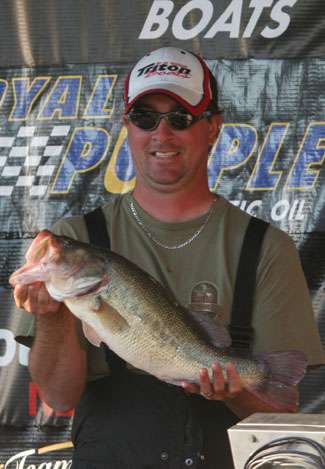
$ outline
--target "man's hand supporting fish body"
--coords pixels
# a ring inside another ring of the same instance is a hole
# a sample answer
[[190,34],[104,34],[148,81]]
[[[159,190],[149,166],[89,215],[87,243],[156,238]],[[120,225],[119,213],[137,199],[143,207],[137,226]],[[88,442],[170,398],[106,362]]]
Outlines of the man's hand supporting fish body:
[[[165,291],[144,272],[120,256],[44,231],[35,239],[26,256],[27,264],[12,275],[11,282],[15,287],[15,301],[18,306],[37,316],[37,332],[30,356],[30,371],[34,381],[40,386],[45,400],[51,407],[63,411],[77,405],[84,389],[87,374],[86,353],[80,342],[75,314],[83,321],[85,334],[94,329],[99,336],[97,346],[103,341],[136,367],[141,368],[163,380],[182,386],[188,393],[197,393],[210,400],[224,401],[229,408],[241,418],[256,412],[291,412],[296,410],[298,402],[298,393],[294,385],[303,377],[306,363],[303,354],[297,351],[269,354],[281,367],[278,396],[279,402],[275,398],[273,403],[273,387],[277,380],[269,369],[265,369],[255,362],[233,355],[240,365],[241,371],[237,371],[235,364],[227,360],[227,351],[210,347],[194,334],[184,315],[184,311],[171,303],[164,295]],[[152,335],[152,350],[135,330],[140,322],[148,341]],[[155,300],[159,304],[158,317],[152,309]],[[202,362],[210,362],[212,370],[197,365]],[[222,365],[212,359],[220,353],[222,358]],[[139,342],[134,355],[131,349],[135,340]],[[162,334],[171,337],[165,346],[165,339],[160,342]],[[128,287],[127,301],[121,295]],[[182,374],[191,376],[191,380],[179,378]],[[292,365],[292,370],[286,371],[288,360]],[[169,330],[171,319],[176,331]],[[165,348],[162,359],[157,351]],[[268,389],[268,380],[273,380],[272,388]],[[142,356],[149,353],[147,362]],[[152,323],[159,332],[156,336]],[[250,393],[250,386],[257,392]],[[140,358],[136,353],[141,348]],[[62,298],[68,306],[60,302]],[[242,382],[241,374],[246,377]],[[127,347],[131,350],[127,356]]]
[[292,392],[296,394],[296,406],[289,406],[280,410],[277,406],[273,406],[260,399],[255,395],[249,392],[243,385],[240,376],[237,371],[235,365],[230,361],[226,366],[227,379],[225,380],[221,367],[218,363],[213,364],[213,380],[210,379],[208,370],[204,369],[200,370],[200,386],[190,383],[183,383],[184,389],[192,393],[198,393],[210,400],[219,400],[224,401],[227,406],[241,419],[245,418],[254,413],[258,412],[262,413],[283,412],[296,412],[298,408],[299,394],[296,387],[292,387]]

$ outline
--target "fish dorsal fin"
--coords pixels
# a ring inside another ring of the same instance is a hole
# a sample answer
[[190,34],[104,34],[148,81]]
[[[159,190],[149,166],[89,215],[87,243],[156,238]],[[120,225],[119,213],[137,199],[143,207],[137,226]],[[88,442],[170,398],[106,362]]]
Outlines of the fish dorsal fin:
[[101,339],[95,330],[91,326],[84,322],[82,322],[82,326],[83,332],[88,341],[93,345],[99,348],[102,341]]
[[188,307],[190,316],[195,323],[195,324],[200,336],[209,344],[217,348],[228,348],[231,344],[231,338],[227,328],[220,319],[218,312],[220,310],[218,298],[218,288],[212,283],[204,281],[197,284],[194,287],[191,294],[191,302]]
[[208,343],[213,346],[217,348],[226,348],[230,347],[231,343],[231,338],[227,328],[220,320],[216,312],[208,311],[198,307],[197,303],[196,305],[191,304],[188,312],[198,331],[200,336]]

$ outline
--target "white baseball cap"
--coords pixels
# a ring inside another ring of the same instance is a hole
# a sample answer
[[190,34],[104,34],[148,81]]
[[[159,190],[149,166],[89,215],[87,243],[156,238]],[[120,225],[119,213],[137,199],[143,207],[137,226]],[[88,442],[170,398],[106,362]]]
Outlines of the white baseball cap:
[[207,65],[201,58],[193,53],[186,50],[173,47],[162,47],[147,54],[136,63],[127,77],[125,83],[124,97],[125,103],[125,112],[127,113],[138,99],[145,95],[157,93],[167,95],[173,98],[177,101],[187,110],[193,115],[198,115],[207,109],[208,106],[212,101],[217,109],[217,87],[215,79],[212,74]]

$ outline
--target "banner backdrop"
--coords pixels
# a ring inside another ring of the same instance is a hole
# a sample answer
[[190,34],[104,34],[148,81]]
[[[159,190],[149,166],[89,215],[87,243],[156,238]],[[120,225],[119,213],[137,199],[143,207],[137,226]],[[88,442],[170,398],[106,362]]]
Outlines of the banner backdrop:
[[[209,184],[211,189],[250,213],[271,222],[291,235],[299,249],[321,335],[325,342],[325,122],[324,115],[325,93],[325,68],[324,45],[320,33],[325,28],[323,0],[304,2],[295,0],[223,1],[165,1],[139,2],[97,1],[95,10],[99,23],[95,38],[99,50],[93,51],[94,37],[90,33],[77,45],[79,30],[73,29],[81,19],[88,32],[95,31],[85,2],[75,2],[74,7],[58,2],[4,2],[4,8],[11,20],[0,33],[6,39],[9,50],[2,57],[0,76],[0,387],[0,468],[68,468],[71,464],[70,430],[72,413],[60,414],[47,407],[27,372],[28,348],[15,342],[14,337],[21,313],[14,308],[8,277],[23,261],[23,255],[38,230],[51,227],[58,218],[89,211],[115,195],[133,189],[135,174],[122,121],[123,109],[123,82],[132,62],[147,50],[164,45],[175,45],[202,52],[219,84],[220,103],[225,121],[209,161]],[[325,382],[323,368],[308,374],[301,386],[302,412],[324,412]],[[35,37],[43,31],[46,17],[49,22],[51,35],[41,40],[39,48],[35,47]],[[121,4],[126,8],[127,18],[121,19],[110,29],[103,27],[121,12]],[[67,45],[66,18],[70,13],[71,46]],[[52,40],[46,62],[45,50]],[[103,53],[102,41],[110,45]]]

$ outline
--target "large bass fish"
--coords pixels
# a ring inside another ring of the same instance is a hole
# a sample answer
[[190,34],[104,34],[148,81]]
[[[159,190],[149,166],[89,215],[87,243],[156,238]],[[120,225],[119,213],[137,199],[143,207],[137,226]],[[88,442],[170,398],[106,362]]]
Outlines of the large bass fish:
[[293,387],[300,381],[305,372],[306,360],[303,351],[284,351],[269,353],[263,353],[257,356],[244,356],[226,346],[225,334],[221,327],[215,327],[215,341],[221,345],[217,347],[200,332],[200,325],[193,327],[186,310],[172,301],[163,288],[150,276],[128,260],[108,250],[102,249],[67,238],[55,235],[48,231],[41,231],[34,240],[26,254],[26,264],[14,273],[9,280],[12,285],[32,283],[36,281],[43,281],[52,297],[65,303],[72,313],[82,321],[85,334],[89,341],[98,346],[103,342],[128,363],[151,374],[164,381],[178,385],[183,381],[199,383],[199,370],[204,367],[211,371],[211,365],[217,361],[222,367],[231,360],[236,366],[245,387],[263,400],[287,409],[296,405],[296,393]]

